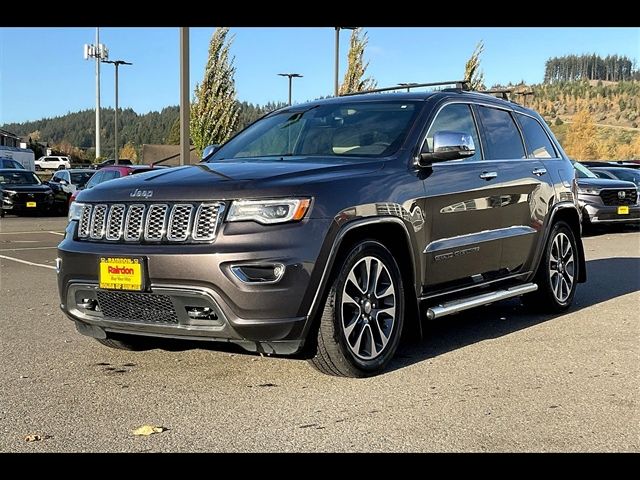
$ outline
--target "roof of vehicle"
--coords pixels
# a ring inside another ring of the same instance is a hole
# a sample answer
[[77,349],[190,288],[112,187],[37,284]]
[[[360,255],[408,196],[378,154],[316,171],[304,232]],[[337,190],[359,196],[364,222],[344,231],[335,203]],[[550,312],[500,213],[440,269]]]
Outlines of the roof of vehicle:
[[146,170],[156,168],[160,168],[160,166],[154,167],[150,165],[135,165],[121,164],[113,165],[107,166],[99,170],[102,171],[111,171],[115,170],[124,169],[129,171],[138,170]]
[[71,168],[73,169],[68,169],[62,170],[60,171],[65,171],[71,173],[82,173],[86,172],[87,173],[94,173],[97,171],[92,169],[86,168]]
[[0,169],[0,173],[9,173],[22,172],[26,172],[35,173],[30,170],[26,169],[15,169],[11,168],[13,169]]
[[491,94],[457,89],[447,89],[435,91],[421,91],[378,93],[365,93],[354,95],[348,95],[315,100],[282,108],[278,112],[303,110],[321,104],[341,104],[348,103],[398,101],[425,101],[431,98],[442,99],[459,96],[463,98],[479,102],[493,104],[511,109],[523,113],[536,113],[532,110],[524,107],[514,102],[501,99]]
[[637,168],[632,168],[616,165],[604,165],[606,166],[590,167],[589,168],[590,170],[603,171],[608,171],[612,172],[625,171],[637,173],[640,173]]

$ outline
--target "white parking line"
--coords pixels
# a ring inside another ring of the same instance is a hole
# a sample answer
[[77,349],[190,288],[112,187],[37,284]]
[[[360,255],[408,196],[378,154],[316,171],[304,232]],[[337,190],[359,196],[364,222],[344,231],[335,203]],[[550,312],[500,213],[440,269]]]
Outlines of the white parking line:
[[55,249],[58,247],[56,246],[43,246],[41,247],[22,247],[16,248],[0,249],[0,253],[2,251],[17,251],[36,250]]
[[2,255],[0,255],[0,258],[17,262],[29,265],[41,267],[55,270],[55,266],[46,265],[27,261],[20,259],[15,258]]
[[53,231],[49,231],[46,233],[49,233],[62,236],[64,237],[65,235],[65,233],[57,232]]

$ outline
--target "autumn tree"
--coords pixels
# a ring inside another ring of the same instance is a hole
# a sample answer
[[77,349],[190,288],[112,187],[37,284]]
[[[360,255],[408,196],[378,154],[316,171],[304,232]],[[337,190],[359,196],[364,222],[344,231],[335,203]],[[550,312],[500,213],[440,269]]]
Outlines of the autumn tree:
[[468,81],[471,90],[485,90],[486,88],[484,84],[484,72],[480,70],[480,56],[484,50],[484,45],[482,39],[476,46],[474,51],[465,64],[464,79]]
[[590,160],[597,159],[599,151],[596,136],[596,127],[591,114],[587,108],[582,108],[573,116],[566,135],[563,147],[566,152],[572,159],[579,160]]
[[377,83],[372,77],[364,77],[369,62],[364,63],[364,52],[368,42],[367,33],[358,28],[352,30],[350,41],[350,45],[348,53],[348,63],[343,82],[339,89],[339,94],[358,92],[371,89],[376,87]]
[[210,43],[207,62],[202,82],[196,85],[195,98],[191,106],[191,116],[190,121],[191,139],[199,155],[207,145],[224,143],[233,133],[238,119],[238,110],[234,77],[235,72],[234,59],[230,57],[230,48],[233,38],[227,39],[229,27],[218,27],[212,36]]
[[138,158],[137,151],[135,147],[131,142],[127,142],[119,151],[119,159],[130,159],[133,163],[137,163]]

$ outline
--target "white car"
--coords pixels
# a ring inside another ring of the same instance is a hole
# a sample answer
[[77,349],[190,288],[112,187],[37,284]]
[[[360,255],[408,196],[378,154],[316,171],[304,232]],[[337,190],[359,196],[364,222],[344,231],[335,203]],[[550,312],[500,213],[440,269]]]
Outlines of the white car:
[[49,169],[57,170],[68,169],[71,167],[70,160],[68,156],[43,156],[36,160],[35,161],[35,167],[36,171],[44,170]]

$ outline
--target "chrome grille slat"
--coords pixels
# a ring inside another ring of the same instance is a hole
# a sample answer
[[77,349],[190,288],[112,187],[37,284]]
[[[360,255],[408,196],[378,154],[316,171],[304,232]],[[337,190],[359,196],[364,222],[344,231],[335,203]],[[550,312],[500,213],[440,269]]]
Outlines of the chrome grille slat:
[[202,241],[213,240],[216,236],[219,220],[223,211],[224,204],[220,203],[209,203],[207,204],[201,204],[198,208],[192,235],[194,240],[198,240]]
[[186,241],[190,233],[192,218],[192,213],[194,209],[194,206],[190,204],[177,204],[173,206],[169,219],[169,226],[167,230],[167,240],[174,242],[181,242]]
[[104,235],[105,231],[106,217],[108,206],[103,204],[99,204],[94,207],[93,212],[90,229],[90,237],[93,239],[102,239]]
[[123,231],[123,223],[126,209],[125,205],[121,204],[115,204],[110,207],[109,212],[107,223],[106,232],[106,239],[114,241],[114,240],[118,240],[121,238]]
[[130,242],[139,241],[143,231],[143,225],[144,215],[146,208],[144,204],[134,204],[129,206],[126,216],[124,234],[124,241]]
[[78,232],[78,236],[81,238],[85,238],[89,236],[90,225],[91,221],[92,205],[85,205],[83,208],[82,213],[80,217]]
[[212,242],[215,238],[222,220],[225,206],[224,202],[208,202],[204,203],[142,203],[88,204],[83,207],[78,226],[78,236],[79,240],[127,243],[145,242],[154,243],[199,243]]
[[167,204],[153,204],[149,207],[146,219],[144,234],[144,239],[148,241],[154,241],[158,242],[162,240],[165,234],[166,228],[166,222],[167,212],[169,208]]

